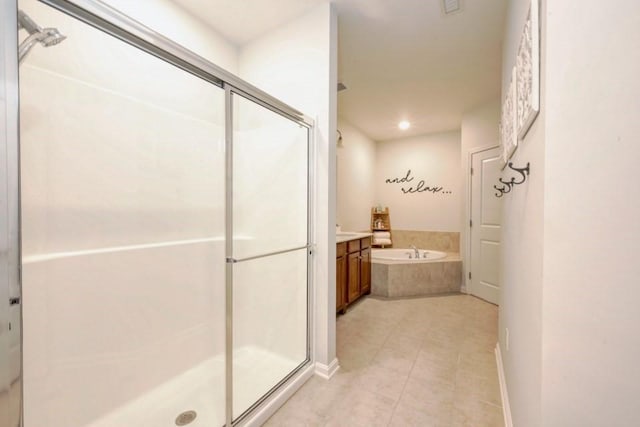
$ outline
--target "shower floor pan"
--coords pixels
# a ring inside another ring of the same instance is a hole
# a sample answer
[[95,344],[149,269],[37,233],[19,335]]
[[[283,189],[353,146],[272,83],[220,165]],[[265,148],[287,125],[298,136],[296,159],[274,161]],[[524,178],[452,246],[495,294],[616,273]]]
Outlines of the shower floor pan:
[[[196,427],[220,426],[225,424],[224,401],[225,384],[224,356],[220,355],[207,360],[181,375],[159,386],[126,405],[118,408],[85,427],[137,426],[142,427],[174,426],[177,416],[187,411],[195,411],[198,416],[187,426]],[[255,402],[276,383],[296,368],[301,362],[285,358],[257,347],[249,346],[235,351],[234,380],[235,407],[243,411]]]

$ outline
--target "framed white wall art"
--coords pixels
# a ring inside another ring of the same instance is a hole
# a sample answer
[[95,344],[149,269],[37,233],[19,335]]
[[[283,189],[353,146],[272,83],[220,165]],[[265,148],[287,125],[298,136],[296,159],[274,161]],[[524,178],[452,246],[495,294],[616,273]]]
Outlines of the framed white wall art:
[[518,139],[522,140],[534,121],[540,109],[540,54],[539,31],[539,9],[538,0],[531,0],[528,16],[522,34],[518,48],[516,61],[517,77],[517,129]]
[[503,170],[506,165],[507,159],[507,152],[505,144],[503,142],[503,138],[502,121],[500,121],[498,125],[498,128],[500,140],[499,142],[500,146],[500,161],[501,167]]
[[514,67],[511,74],[511,78],[506,95],[502,103],[500,130],[500,135],[501,139],[503,168],[516,150],[518,142],[517,125],[517,116],[516,105],[517,99],[516,88],[517,76],[516,67]]

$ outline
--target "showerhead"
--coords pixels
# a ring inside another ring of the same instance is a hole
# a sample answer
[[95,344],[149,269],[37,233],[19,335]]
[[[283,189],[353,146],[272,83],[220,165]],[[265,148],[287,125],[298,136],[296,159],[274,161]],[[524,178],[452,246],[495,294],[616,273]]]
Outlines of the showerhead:
[[18,12],[18,19],[19,29],[25,29],[30,35],[19,45],[19,62],[21,63],[34,45],[39,43],[46,47],[55,46],[67,38],[63,35],[55,28],[44,28],[44,29],[34,22],[27,14],[20,10]]
[[60,43],[67,38],[63,35],[55,28],[44,28],[41,33],[41,37],[37,40],[46,47],[54,46]]

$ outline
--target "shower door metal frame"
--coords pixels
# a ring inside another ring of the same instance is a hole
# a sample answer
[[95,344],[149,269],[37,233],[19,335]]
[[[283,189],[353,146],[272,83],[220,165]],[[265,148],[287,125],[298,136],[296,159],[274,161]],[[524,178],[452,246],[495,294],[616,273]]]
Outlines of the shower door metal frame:
[[[225,83],[223,87],[225,91],[225,132],[226,178],[225,205],[226,227],[225,243],[226,261],[226,291],[225,295],[226,313],[226,390],[227,418],[226,425],[231,426],[241,422],[280,388],[312,361],[312,341],[311,337],[313,292],[313,257],[315,245],[312,243],[314,234],[313,223],[313,205],[314,198],[313,185],[315,176],[314,143],[314,127],[310,124],[292,120],[307,129],[307,245],[285,249],[239,259],[233,257],[233,130],[233,95],[240,96],[291,120],[290,116],[283,114],[264,101],[229,84]],[[307,275],[306,346],[306,357],[304,361],[272,387],[269,391],[242,413],[234,421],[233,416],[233,270],[234,264],[266,257],[298,251],[305,249],[307,253]]]
[[[315,133],[314,120],[281,101],[111,7],[98,0],[38,0],[43,3],[123,41],[225,90],[226,127],[225,131],[226,161],[226,254],[226,335],[225,340],[227,367],[225,374],[226,388],[226,426],[241,424],[252,411],[267,401],[275,391],[313,363],[312,317],[313,291],[314,220],[315,180]],[[232,153],[233,135],[231,103],[232,92],[242,96],[307,128],[308,167],[307,172],[307,245],[280,252],[305,249],[307,253],[307,338],[306,359],[295,369],[278,383],[265,395],[234,421],[232,410],[232,360],[229,355],[232,350],[232,276],[230,272],[235,262],[242,261],[231,258],[232,238],[231,217],[233,210],[230,188],[233,176]],[[10,78],[6,80],[8,92],[5,117],[0,117],[0,124],[4,119],[8,132],[0,133],[0,213],[6,212],[7,222],[0,214],[0,297],[4,296],[4,291],[16,290],[21,291],[21,279],[19,155],[19,107],[17,18],[18,0],[2,0],[0,8],[0,20],[3,24],[0,36],[5,48],[5,67]],[[19,424],[6,424],[7,427],[17,427],[23,424],[23,398],[20,392],[20,414],[14,414]],[[7,301],[0,301],[0,328],[4,325]],[[5,359],[4,349],[0,340],[0,360]],[[5,427],[5,420],[0,419],[0,427]],[[20,362],[23,354],[21,335]],[[0,394],[5,386],[0,380]],[[4,367],[0,363],[0,379]],[[18,381],[22,382],[22,370]]]
[[[5,417],[0,419],[0,427],[18,427],[22,425],[22,358],[21,283],[20,212],[19,153],[19,107],[17,2],[7,1],[0,1],[0,153],[0,399],[0,404],[7,405],[0,413],[4,413]],[[13,334],[19,334],[19,347],[13,356],[19,360],[13,360],[10,346]],[[11,376],[12,362],[18,371],[16,379]],[[12,311],[18,310],[19,318],[17,322],[12,320]]]

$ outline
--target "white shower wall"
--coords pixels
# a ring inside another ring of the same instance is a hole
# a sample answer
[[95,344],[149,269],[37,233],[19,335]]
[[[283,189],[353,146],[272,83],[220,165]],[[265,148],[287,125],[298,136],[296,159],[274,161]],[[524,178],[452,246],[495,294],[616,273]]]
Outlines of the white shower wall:
[[[131,402],[208,360],[224,356],[224,91],[34,1],[20,2],[20,7],[39,23],[57,27],[69,38],[54,48],[35,47],[20,69],[21,99],[25,426],[83,426],[122,409]],[[216,364],[206,385],[207,395],[224,395],[224,364]],[[211,422],[221,424],[224,418],[224,398],[205,403],[213,408]],[[172,422],[177,414],[192,407],[176,407],[166,422]]]
[[234,104],[233,189],[233,227],[235,236],[251,236],[251,240],[234,242],[234,258],[244,258],[307,245],[308,129],[284,117],[239,96],[233,95]]
[[[212,287],[214,272],[211,263],[217,248],[209,244],[69,257],[53,261],[38,262],[24,265],[24,348],[25,426],[88,426],[97,418],[118,410],[123,406],[206,360],[221,355],[224,320],[218,303],[223,300],[223,286]],[[222,366],[219,372],[208,373],[213,379],[208,385],[211,394],[221,391]],[[187,408],[175,409],[173,417]],[[224,415],[218,407],[218,421]],[[208,404],[220,407],[214,400]]]
[[105,3],[170,39],[232,73],[238,73],[238,47],[224,38],[217,30],[208,25],[198,16],[192,14],[180,6],[180,0],[101,0]]
[[[234,95],[233,229],[235,235],[243,238],[234,240],[233,257],[239,259],[307,246],[308,190],[308,130],[257,104]],[[306,350],[306,253],[304,249],[293,253],[271,256],[262,261],[254,260],[238,264],[234,282],[234,299],[238,304],[234,308],[234,347],[258,344],[285,357],[296,355],[295,360],[302,361],[307,355],[299,349]],[[272,330],[272,324],[281,325],[272,332],[259,333],[266,326]]]

